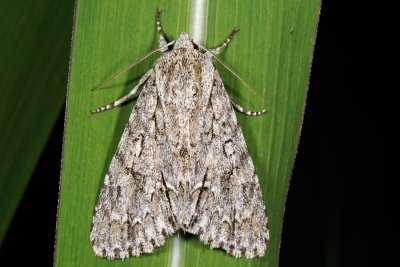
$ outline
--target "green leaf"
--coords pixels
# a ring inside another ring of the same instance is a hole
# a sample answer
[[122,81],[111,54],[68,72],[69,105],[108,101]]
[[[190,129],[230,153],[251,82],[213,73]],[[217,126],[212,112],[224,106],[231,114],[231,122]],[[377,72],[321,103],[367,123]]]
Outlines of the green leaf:
[[66,94],[68,62],[72,21],[73,4],[65,0],[56,2],[49,0],[36,1],[17,0],[13,1],[0,1],[0,17],[2,21],[0,25],[0,71],[1,75],[0,84],[1,91],[0,102],[0,207],[0,243],[1,243],[27,184],[54,124],[62,108]]
[[104,89],[93,91],[89,90],[110,77],[123,67],[157,47],[158,39],[155,28],[155,13],[157,6],[163,9],[162,21],[168,40],[176,39],[182,31],[190,31],[192,3],[188,1],[106,1],[78,0],[68,98],[66,128],[55,262],[55,266],[170,266],[173,257],[172,248],[177,247],[180,252],[178,260],[179,266],[278,266],[279,248],[285,202],[300,133],[320,4],[318,0],[298,1],[291,0],[253,1],[209,1],[206,8],[205,47],[214,47],[226,38],[235,25],[241,30],[226,51],[221,54],[221,58],[250,85],[265,102],[260,101],[252,94],[230,73],[220,65],[216,63],[228,92],[235,101],[250,109],[267,108],[268,113],[260,117],[249,117],[237,114],[257,170],[267,207],[271,237],[270,245],[264,257],[252,260],[236,259],[219,250],[211,250],[195,237],[180,233],[180,239],[169,238],[165,245],[156,249],[154,253],[121,261],[111,261],[95,257],[89,241],[90,227],[95,204],[109,164],[125,126],[134,102],[104,113],[90,116],[89,110],[108,103],[125,94],[137,83],[137,79],[147,71],[157,57],[153,56]]

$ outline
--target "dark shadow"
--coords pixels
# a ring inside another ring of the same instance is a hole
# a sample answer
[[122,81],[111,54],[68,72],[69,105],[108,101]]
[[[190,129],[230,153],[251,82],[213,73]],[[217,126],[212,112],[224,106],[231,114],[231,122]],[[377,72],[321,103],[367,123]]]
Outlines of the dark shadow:
[[65,108],[62,108],[47,143],[40,157],[27,187],[9,227],[0,249],[0,266],[29,266],[33,264],[40,266],[53,266],[53,260],[56,224],[57,205],[62,149]]

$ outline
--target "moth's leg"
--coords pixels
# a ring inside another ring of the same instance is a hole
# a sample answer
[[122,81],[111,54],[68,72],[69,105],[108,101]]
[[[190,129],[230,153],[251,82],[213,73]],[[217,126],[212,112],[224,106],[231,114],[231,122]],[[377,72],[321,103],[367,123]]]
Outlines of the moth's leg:
[[108,110],[113,108],[123,103],[127,100],[138,91],[139,87],[143,85],[147,80],[150,76],[152,72],[152,69],[151,69],[142,77],[137,85],[126,95],[122,97],[107,105],[100,107],[96,109],[91,110],[92,114]]
[[242,107],[239,104],[235,103],[231,98],[231,102],[234,107],[235,108],[240,112],[247,115],[252,116],[258,116],[264,114],[266,111],[266,109],[263,109],[259,111],[253,111],[247,110]]
[[232,31],[230,35],[226,38],[226,40],[217,47],[213,49],[210,50],[213,54],[218,55],[221,51],[223,49],[228,46],[228,45],[232,40],[233,38],[239,30],[239,29],[235,27]]
[[164,52],[168,50],[168,47],[166,46],[167,42],[163,34],[161,23],[161,18],[160,20],[161,14],[161,10],[159,9],[157,9],[156,18],[156,25],[159,36],[159,48],[164,47],[159,51]]

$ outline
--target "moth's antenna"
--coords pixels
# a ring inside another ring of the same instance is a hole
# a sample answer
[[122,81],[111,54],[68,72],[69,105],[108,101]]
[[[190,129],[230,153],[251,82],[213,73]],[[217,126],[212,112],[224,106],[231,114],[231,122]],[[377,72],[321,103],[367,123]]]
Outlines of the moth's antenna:
[[263,104],[265,104],[265,100],[263,99],[255,93],[255,92],[241,77],[237,74],[224,62],[219,58],[216,54],[200,45],[198,45],[199,47],[208,52],[215,58],[233,75],[242,83],[243,83],[248,90],[255,96],[263,102]]
[[98,89],[103,86],[108,84],[113,81],[119,77],[131,68],[133,67],[147,58],[153,54],[164,48],[165,48],[173,44],[176,41],[171,41],[171,42],[152,51],[147,54],[138,60],[132,63],[116,74],[115,76],[108,80],[101,83],[92,89],[91,90],[93,91]]

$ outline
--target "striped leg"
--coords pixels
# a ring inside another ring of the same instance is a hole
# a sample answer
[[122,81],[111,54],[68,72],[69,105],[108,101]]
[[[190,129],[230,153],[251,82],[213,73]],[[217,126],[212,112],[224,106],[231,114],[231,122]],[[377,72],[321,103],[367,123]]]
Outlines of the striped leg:
[[152,69],[151,69],[142,77],[137,85],[126,95],[122,97],[107,105],[100,107],[96,109],[91,110],[92,115],[93,114],[108,110],[113,108],[123,103],[127,100],[138,91],[139,87],[143,85],[147,80],[151,74],[152,73]]
[[166,47],[167,42],[163,34],[162,30],[161,21],[160,16],[161,18],[161,10],[159,9],[157,9],[156,18],[156,25],[159,36],[159,47],[165,47],[160,50],[162,52],[164,52],[168,50],[168,49],[167,45]]
[[233,38],[239,30],[239,29],[235,27],[232,31],[231,33],[224,42],[217,47],[213,49],[210,50],[213,54],[218,55],[221,51],[223,49],[231,42]]
[[258,116],[264,114],[266,111],[266,109],[263,109],[259,111],[253,111],[247,110],[242,107],[236,103],[232,100],[231,101],[232,105],[240,112],[247,115],[252,116]]

